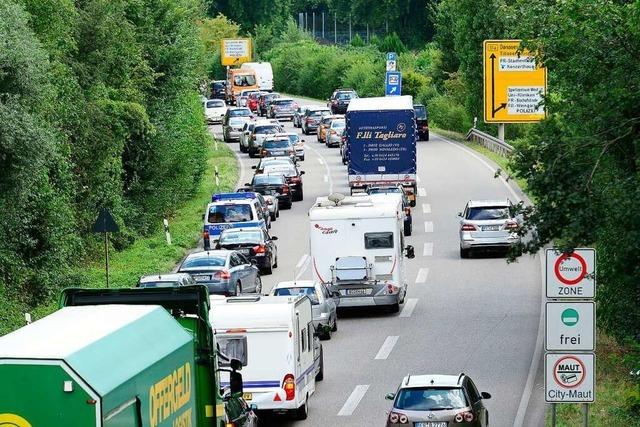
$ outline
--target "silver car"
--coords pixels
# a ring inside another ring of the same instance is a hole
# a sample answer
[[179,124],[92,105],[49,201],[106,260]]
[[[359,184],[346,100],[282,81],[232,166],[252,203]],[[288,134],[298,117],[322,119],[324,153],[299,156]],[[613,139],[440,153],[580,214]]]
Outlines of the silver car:
[[139,280],[137,287],[147,288],[150,287],[171,287],[195,285],[197,283],[189,273],[167,273],[165,274],[154,274],[142,276]]
[[274,286],[270,295],[279,296],[290,296],[305,295],[309,297],[312,303],[313,320],[316,331],[321,339],[331,339],[331,333],[337,331],[337,311],[336,296],[331,295],[329,289],[324,285],[312,280],[300,280],[296,281],[291,281],[281,282]]
[[234,141],[239,141],[245,122],[252,120],[253,116],[251,112],[248,108],[241,107],[239,108],[228,108],[223,119],[222,124],[223,138],[225,142]]
[[342,139],[343,132],[346,126],[345,119],[333,119],[331,123],[326,131],[325,138],[325,143],[327,147],[339,147],[341,143]]
[[280,99],[275,99],[270,102],[267,111],[267,117],[272,118],[289,118],[293,119],[295,112],[298,106],[296,102],[292,99],[288,98],[278,98]]
[[468,202],[463,212],[459,212],[460,222],[460,258],[468,258],[472,249],[479,248],[507,248],[520,242],[520,237],[517,232],[520,226],[519,221],[513,215],[513,204],[507,199],[500,200],[473,200]]

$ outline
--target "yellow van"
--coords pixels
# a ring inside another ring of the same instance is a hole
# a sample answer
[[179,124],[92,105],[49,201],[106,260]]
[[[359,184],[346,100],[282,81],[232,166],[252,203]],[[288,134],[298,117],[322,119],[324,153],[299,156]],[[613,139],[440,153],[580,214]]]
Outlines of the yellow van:
[[226,88],[227,102],[230,104],[235,105],[236,96],[242,91],[252,89],[259,90],[259,87],[255,71],[251,69],[229,69],[227,73],[227,84]]

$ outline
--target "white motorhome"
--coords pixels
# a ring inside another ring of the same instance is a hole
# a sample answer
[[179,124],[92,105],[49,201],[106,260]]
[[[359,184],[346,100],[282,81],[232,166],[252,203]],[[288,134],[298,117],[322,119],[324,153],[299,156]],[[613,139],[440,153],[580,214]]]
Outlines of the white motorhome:
[[344,196],[340,194],[333,194],[328,197],[318,198],[309,212],[310,224],[310,253],[314,279],[326,284],[330,287],[331,291],[339,293],[339,307],[376,306],[384,306],[396,313],[399,309],[399,304],[403,303],[407,290],[404,257],[414,258],[413,246],[405,246],[403,228],[403,209],[399,199],[390,196],[384,200],[378,197],[374,203],[372,198],[365,196]]
[[[311,301],[305,296],[288,297],[274,296],[247,295],[238,297],[226,298],[211,296],[210,320],[221,352],[230,358],[237,358],[243,363],[242,373],[245,400],[259,410],[268,410],[278,412],[292,412],[296,419],[306,419],[308,411],[308,400],[315,391],[316,377],[317,372],[314,357],[315,330],[313,324]],[[229,383],[229,374],[221,371],[221,381],[224,386]]]
[[241,65],[241,69],[250,69],[254,71],[258,78],[258,85],[260,90],[269,92],[273,91],[274,86],[273,83],[273,71],[270,62],[246,62]]

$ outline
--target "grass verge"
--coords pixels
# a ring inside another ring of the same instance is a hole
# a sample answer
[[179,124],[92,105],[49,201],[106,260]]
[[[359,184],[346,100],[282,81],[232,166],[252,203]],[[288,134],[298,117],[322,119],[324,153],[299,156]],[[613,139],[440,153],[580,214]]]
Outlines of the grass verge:
[[[234,189],[238,178],[238,168],[234,153],[223,143],[218,143],[216,151],[212,142],[208,150],[207,167],[196,195],[168,219],[172,245],[167,244],[162,223],[162,218],[158,218],[158,227],[151,235],[137,239],[131,246],[120,252],[110,251],[110,287],[132,287],[143,274],[170,271],[185,255],[190,250],[196,246],[201,236],[202,214],[213,192],[217,191],[215,180],[215,166],[219,167],[220,191],[228,191]],[[83,287],[96,288],[105,287],[105,276],[104,259],[100,258],[85,263],[75,268],[69,273],[72,283],[77,283]],[[13,307],[12,311],[0,325],[0,336],[23,325],[22,307],[9,301],[2,301],[0,306]],[[31,310],[34,320],[44,317],[57,309],[57,295]]]

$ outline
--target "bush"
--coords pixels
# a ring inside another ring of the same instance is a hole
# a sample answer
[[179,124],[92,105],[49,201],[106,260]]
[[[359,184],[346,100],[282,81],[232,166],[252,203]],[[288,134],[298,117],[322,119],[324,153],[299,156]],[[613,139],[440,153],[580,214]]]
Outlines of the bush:
[[454,99],[445,95],[438,95],[427,102],[428,109],[431,123],[435,126],[444,129],[460,132],[466,132],[472,125],[471,120],[463,105],[458,104]]

